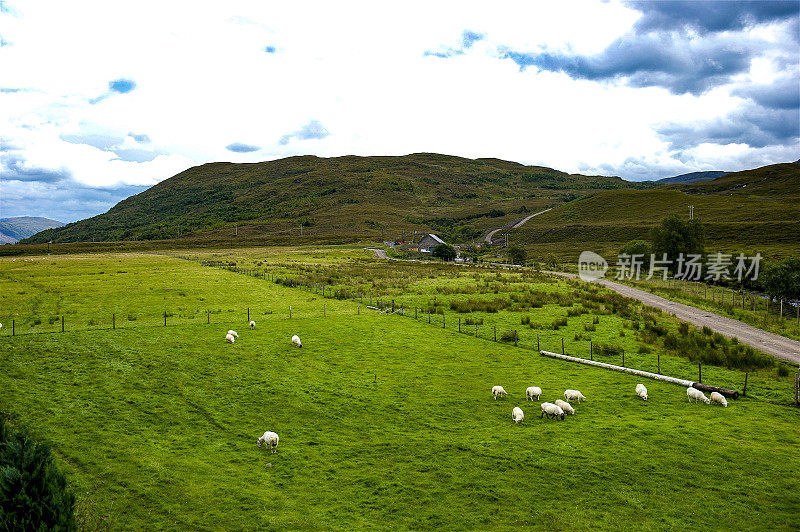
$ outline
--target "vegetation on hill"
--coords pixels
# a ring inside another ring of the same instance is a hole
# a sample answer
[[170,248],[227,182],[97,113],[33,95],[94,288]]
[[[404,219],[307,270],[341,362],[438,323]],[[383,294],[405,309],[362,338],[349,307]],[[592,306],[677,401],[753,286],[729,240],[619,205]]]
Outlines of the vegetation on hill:
[[375,235],[398,239],[404,234],[433,231],[453,233],[465,241],[477,237],[485,228],[498,227],[531,211],[571,200],[601,190],[650,187],[654,185],[630,183],[615,177],[572,175],[552,169],[492,159],[468,159],[444,155],[423,153],[396,157],[347,157],[325,158],[302,156],[254,164],[211,163],[189,169],[121,202],[104,214],[35,235],[25,243],[161,239],[183,237],[224,240],[239,232],[269,237],[285,235],[339,235],[343,237]]
[[13,243],[32,236],[41,231],[51,228],[61,227],[65,225],[63,222],[41,217],[37,217],[21,216],[23,217],[0,218],[0,244]]

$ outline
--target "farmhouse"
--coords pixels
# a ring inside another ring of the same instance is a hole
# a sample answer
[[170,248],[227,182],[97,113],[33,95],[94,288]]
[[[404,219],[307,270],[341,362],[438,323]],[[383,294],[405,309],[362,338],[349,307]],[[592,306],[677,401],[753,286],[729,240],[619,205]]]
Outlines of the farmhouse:
[[445,242],[437,236],[433,234],[426,234],[418,243],[418,247],[420,252],[432,252],[435,247],[441,244],[445,244]]

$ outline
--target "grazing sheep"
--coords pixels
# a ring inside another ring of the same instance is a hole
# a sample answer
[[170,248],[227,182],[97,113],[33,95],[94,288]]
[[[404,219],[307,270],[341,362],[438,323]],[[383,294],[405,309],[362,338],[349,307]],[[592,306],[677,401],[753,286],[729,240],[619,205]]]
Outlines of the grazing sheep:
[[232,336],[236,339],[239,339],[239,336],[237,332],[233,330],[229,330],[227,334],[228,334]]
[[251,330],[255,328],[256,324],[255,321],[250,321],[249,324]]
[[647,389],[643,384],[639,383],[636,387],[636,394],[644,400],[647,401],[648,397],[648,393]]
[[718,403],[724,406],[725,407],[727,407],[727,401],[725,397],[721,394],[717,392],[712,392],[710,395],[710,401]]
[[524,420],[524,414],[520,407],[514,407],[512,411],[512,418],[517,425],[520,422]]
[[541,404],[542,413],[540,418],[546,415],[548,418],[553,417],[560,417],[563,421],[565,416],[564,412],[562,408],[552,403],[546,402]]
[[232,334],[228,333],[225,338],[225,340],[231,343],[233,343],[235,342],[235,338]]
[[575,414],[575,411],[573,407],[567,402],[566,402],[559,399],[555,401],[555,405],[559,407],[566,413],[573,415]]
[[533,396],[538,401],[542,392],[541,388],[536,386],[531,386],[526,389],[526,400],[533,400]]
[[692,402],[692,399],[695,399],[695,402],[701,401],[706,404],[710,404],[710,399],[705,396],[703,392],[690,386],[687,390],[687,394],[689,402]]
[[299,348],[302,348],[302,344],[300,339],[299,336],[295,335],[293,335],[291,339],[291,342]]
[[502,395],[507,398],[507,393],[502,386],[496,385],[498,386],[493,386],[492,391],[493,396],[495,400],[497,399],[498,395]]
[[270,431],[266,431],[257,441],[257,445],[260,447],[265,443],[269,445],[272,453],[276,453],[279,441],[279,437],[277,433]]
[[564,393],[565,401],[577,400],[579,404],[582,400],[586,400],[586,398],[581,392],[577,390],[567,389]]

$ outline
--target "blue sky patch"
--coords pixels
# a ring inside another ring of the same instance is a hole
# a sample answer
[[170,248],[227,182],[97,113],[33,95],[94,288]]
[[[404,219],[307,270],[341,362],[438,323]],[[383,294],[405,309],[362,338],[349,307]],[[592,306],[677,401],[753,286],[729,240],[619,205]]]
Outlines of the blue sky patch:
[[226,149],[232,152],[239,153],[247,153],[257,151],[261,148],[253,145],[249,145],[241,143],[233,143],[226,146]]
[[130,92],[136,88],[136,84],[133,80],[125,79],[117,79],[109,82],[109,89],[112,91],[124,94]]

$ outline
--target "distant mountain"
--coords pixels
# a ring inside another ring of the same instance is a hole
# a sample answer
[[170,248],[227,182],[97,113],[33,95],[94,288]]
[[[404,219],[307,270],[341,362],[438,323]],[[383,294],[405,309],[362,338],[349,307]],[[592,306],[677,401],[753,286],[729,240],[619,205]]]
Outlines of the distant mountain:
[[533,212],[602,190],[625,188],[653,188],[653,183],[629,183],[617,177],[586,176],[496,159],[471,159],[431,153],[419,153],[403,156],[349,156],[329,158],[299,156],[258,163],[210,163],[188,169],[120,202],[106,213],[37,234],[23,243],[108,241],[169,239],[177,237],[210,240],[289,238],[293,235],[309,238],[358,238],[362,235],[387,236],[394,231],[399,239],[405,232],[449,232],[459,228],[464,239],[491,227],[498,227]]
[[22,217],[0,218],[0,244],[15,243],[20,240],[30,237],[39,232],[48,229],[62,227],[65,223],[47,218],[22,216]]
[[699,182],[710,181],[723,176],[729,172],[721,171],[706,171],[704,172],[694,172],[657,180],[656,183],[663,184],[674,184],[678,183],[682,184],[686,184]]

